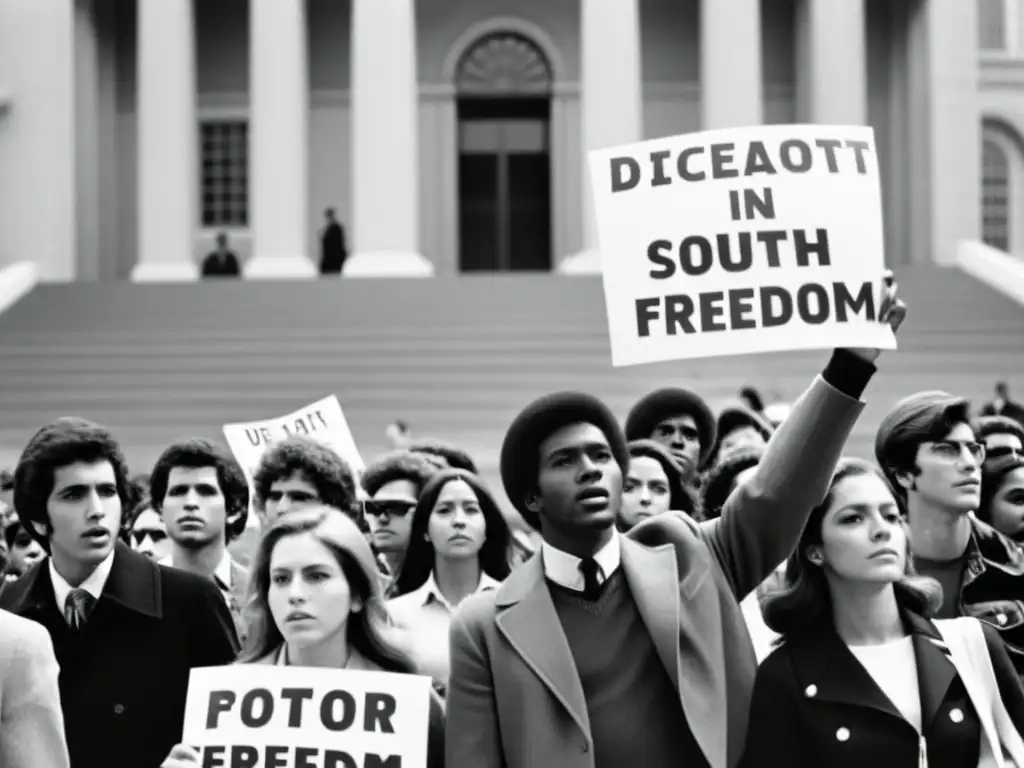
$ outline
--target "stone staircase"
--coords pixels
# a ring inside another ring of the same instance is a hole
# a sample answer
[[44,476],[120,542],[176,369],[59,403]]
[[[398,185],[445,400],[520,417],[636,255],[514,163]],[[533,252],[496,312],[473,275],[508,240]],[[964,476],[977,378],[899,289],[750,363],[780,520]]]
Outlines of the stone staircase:
[[[109,425],[120,436],[135,471],[148,471],[160,450],[175,438],[195,435],[221,439],[221,424],[278,416],[331,393],[338,395],[365,459],[386,450],[385,426],[397,417],[407,420],[417,434],[441,437],[471,450],[501,498],[495,470],[503,430],[518,410],[533,397],[557,389],[585,389],[602,397],[623,417],[634,400],[653,387],[674,383],[692,388],[720,407],[745,383],[759,387],[768,400],[795,398],[827,359],[828,351],[727,358],[616,369],[611,367],[600,278],[515,275],[483,275],[431,280],[326,280],[309,283],[224,282],[177,285],[88,284],[39,286],[0,319],[0,466],[12,466],[28,436],[44,421],[60,415],[77,414]],[[945,388],[981,401],[990,395],[993,381],[1004,378],[1024,398],[1024,308],[955,270],[926,267],[902,270],[897,278],[912,313],[901,335],[901,351],[886,356],[866,396],[868,403],[849,450],[869,457],[874,426],[896,398],[923,388]]]

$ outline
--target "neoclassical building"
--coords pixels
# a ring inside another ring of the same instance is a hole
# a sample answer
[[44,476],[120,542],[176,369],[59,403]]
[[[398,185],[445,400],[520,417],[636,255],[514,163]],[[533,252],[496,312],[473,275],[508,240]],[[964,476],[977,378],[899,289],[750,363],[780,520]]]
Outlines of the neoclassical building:
[[587,271],[596,243],[584,170],[586,149],[710,128],[793,122],[871,124],[876,132],[882,168],[889,263],[953,262],[957,241],[982,238],[1012,251],[1024,230],[1024,160],[1018,127],[1024,125],[1022,0],[0,0],[0,263],[35,259],[45,280],[190,279],[218,233],[226,233],[250,276],[314,276],[325,209],[332,208],[345,227],[354,272],[452,275],[486,270]]

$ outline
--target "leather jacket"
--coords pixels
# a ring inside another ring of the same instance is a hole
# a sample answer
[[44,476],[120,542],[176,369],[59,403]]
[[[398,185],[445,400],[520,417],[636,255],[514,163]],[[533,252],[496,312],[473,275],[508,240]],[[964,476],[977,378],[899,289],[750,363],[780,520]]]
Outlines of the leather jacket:
[[978,618],[994,626],[999,632],[1019,675],[1024,676],[1024,545],[1018,543],[971,516],[972,532],[966,552],[967,560],[960,592],[959,607],[962,614]]

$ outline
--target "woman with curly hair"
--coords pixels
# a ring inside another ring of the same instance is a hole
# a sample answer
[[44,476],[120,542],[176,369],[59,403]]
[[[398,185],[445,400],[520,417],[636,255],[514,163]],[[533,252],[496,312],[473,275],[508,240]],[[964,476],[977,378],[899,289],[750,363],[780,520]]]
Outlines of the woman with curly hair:
[[[371,549],[355,522],[340,510],[318,505],[278,517],[262,535],[253,564],[248,605],[250,633],[238,663],[311,667],[416,674],[416,667],[388,625],[381,580]],[[444,768],[444,716],[441,701],[431,692],[427,768]],[[176,745],[162,768],[181,768],[199,765],[199,754],[192,746]]]

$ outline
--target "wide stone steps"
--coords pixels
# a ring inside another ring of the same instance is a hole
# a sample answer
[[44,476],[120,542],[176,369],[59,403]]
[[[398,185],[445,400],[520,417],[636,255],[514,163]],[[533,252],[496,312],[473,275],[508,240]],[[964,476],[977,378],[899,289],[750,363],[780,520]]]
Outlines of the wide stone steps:
[[[11,466],[28,436],[43,420],[74,413],[108,424],[119,433],[135,469],[146,470],[167,442],[189,434],[219,438],[221,424],[283,414],[328,394],[338,394],[365,458],[386,449],[384,427],[395,418],[405,418],[418,433],[443,437],[473,450],[492,481],[501,437],[511,418],[530,398],[557,389],[583,389],[602,396],[623,417],[635,399],[652,387],[675,383],[693,388],[720,407],[744,384],[756,385],[770,399],[793,399],[827,360],[827,351],[726,358],[615,369],[611,367],[600,279],[521,275],[499,275],[429,280],[333,280],[287,283],[234,282],[176,285],[85,284],[40,286],[0,319],[0,464]],[[1024,309],[957,271],[926,267],[900,271],[901,293],[911,308],[898,353],[885,356],[867,395],[868,405],[850,444],[850,451],[868,456],[875,425],[896,398],[922,388],[945,388],[982,401],[999,378],[1024,394]]]

